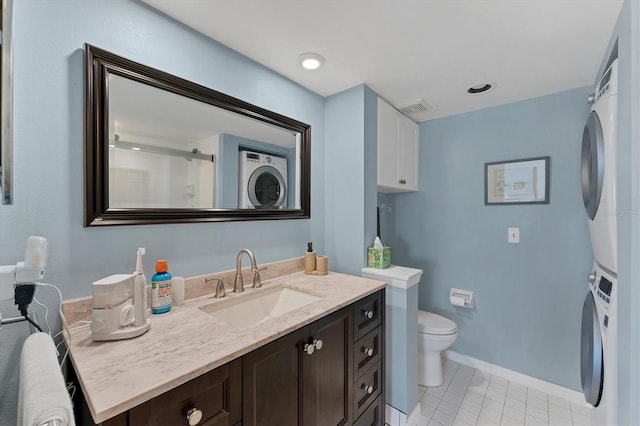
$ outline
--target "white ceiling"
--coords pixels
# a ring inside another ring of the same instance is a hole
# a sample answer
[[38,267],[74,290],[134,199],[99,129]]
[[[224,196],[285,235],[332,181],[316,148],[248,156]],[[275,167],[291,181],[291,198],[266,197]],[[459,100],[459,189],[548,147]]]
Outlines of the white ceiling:
[[[383,98],[398,107],[421,98],[435,109],[411,117],[418,122],[544,95],[593,84],[624,0],[268,0],[142,0],[150,5],[323,96],[328,96],[364,82]],[[306,52],[317,52],[326,58],[325,66],[315,71],[306,71],[299,66],[298,56]],[[466,88],[485,82],[496,84],[493,89],[482,94],[468,95]]]

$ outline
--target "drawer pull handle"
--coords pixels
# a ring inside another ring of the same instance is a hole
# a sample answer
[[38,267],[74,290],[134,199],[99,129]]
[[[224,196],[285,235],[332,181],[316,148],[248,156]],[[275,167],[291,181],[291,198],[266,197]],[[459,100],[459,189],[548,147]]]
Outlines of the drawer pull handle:
[[192,408],[187,412],[186,417],[188,421],[189,426],[195,426],[201,422],[203,416],[202,411],[201,411],[196,408]]
[[316,350],[321,350],[323,346],[323,341],[320,339],[314,339],[313,342],[314,347],[315,345]]
[[362,348],[362,352],[364,353],[369,357],[373,356],[374,352],[375,351],[371,348],[367,348],[363,346]]
[[369,319],[372,319],[374,315],[374,314],[373,310],[363,310],[362,313],[363,316]]
[[361,386],[361,389],[365,391],[368,394],[372,394],[374,389],[373,386],[369,385],[363,383]]

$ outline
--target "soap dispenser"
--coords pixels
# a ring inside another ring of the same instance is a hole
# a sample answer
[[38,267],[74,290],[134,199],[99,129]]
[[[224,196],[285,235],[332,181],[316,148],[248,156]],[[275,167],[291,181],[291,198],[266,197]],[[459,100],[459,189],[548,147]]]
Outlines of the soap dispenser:
[[316,253],[313,249],[312,242],[308,242],[308,246],[304,258],[304,270],[305,274],[314,274],[316,267]]

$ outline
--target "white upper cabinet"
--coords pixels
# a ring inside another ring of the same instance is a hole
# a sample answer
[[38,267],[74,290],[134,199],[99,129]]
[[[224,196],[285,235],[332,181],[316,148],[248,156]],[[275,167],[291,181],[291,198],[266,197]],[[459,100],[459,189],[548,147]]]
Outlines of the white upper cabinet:
[[377,170],[377,186],[379,192],[406,192],[418,190],[418,125],[378,97],[378,147]]

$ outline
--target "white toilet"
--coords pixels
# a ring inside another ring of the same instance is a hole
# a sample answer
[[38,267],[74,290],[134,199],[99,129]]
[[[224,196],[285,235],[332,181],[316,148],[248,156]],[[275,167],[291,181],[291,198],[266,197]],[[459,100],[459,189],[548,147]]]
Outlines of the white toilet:
[[458,335],[456,323],[446,318],[436,314],[419,310],[418,315],[418,383],[424,386],[434,387],[442,385],[443,379],[441,352],[451,346],[455,341]]

